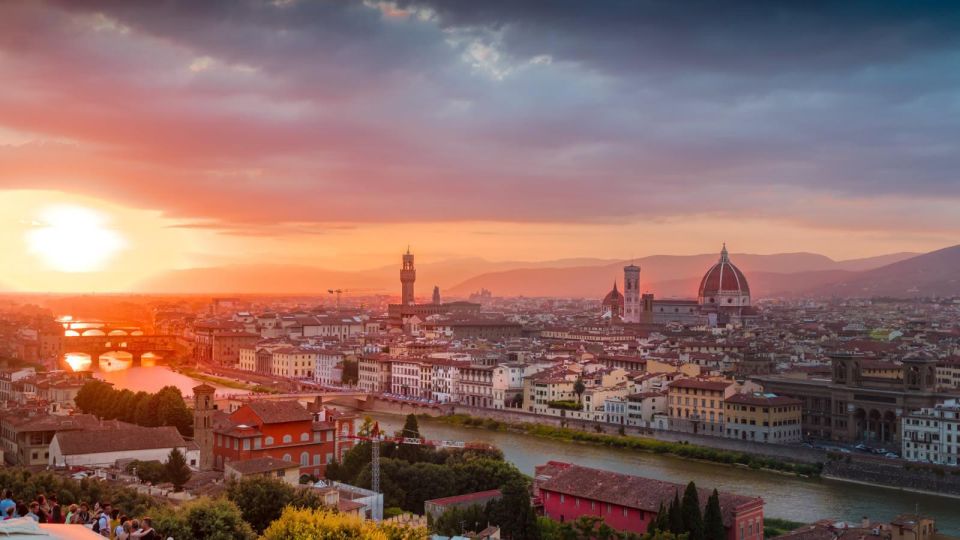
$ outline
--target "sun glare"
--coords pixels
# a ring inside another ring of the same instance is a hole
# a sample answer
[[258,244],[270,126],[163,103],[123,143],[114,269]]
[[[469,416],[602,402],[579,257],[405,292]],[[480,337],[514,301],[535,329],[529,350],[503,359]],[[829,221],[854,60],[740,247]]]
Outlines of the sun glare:
[[108,220],[103,214],[88,208],[64,205],[47,208],[41,212],[36,228],[28,231],[26,239],[31,253],[41,258],[50,268],[65,272],[89,272],[101,269],[111,256],[124,247],[125,241],[121,233],[109,227]]

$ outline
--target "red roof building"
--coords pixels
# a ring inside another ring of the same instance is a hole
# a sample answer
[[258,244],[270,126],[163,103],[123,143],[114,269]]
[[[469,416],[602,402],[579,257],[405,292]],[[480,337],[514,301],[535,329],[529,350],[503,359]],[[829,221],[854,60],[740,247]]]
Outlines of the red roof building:
[[[535,468],[534,496],[542,504],[545,516],[560,522],[572,521],[582,516],[600,516],[608,526],[620,531],[629,531],[639,534],[645,533],[661,506],[668,507],[676,494],[683,495],[686,486],[648,478],[583,467],[567,463],[551,461]],[[763,499],[727,493],[720,493],[720,505],[728,540],[763,540]],[[699,489],[699,501],[704,510],[711,492],[705,489]]]

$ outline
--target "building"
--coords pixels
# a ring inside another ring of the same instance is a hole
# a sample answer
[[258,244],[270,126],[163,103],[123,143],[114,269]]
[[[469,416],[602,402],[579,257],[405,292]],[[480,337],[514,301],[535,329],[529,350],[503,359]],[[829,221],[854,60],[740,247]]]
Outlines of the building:
[[165,463],[172,450],[176,449],[183,453],[189,466],[195,470],[199,465],[199,447],[186,442],[174,426],[150,427],[131,426],[107,430],[85,430],[57,432],[51,441],[49,447],[49,465],[57,467],[73,467],[77,466],[96,467],[115,466],[119,460],[156,461]]
[[223,426],[215,428],[213,450],[214,468],[224,471],[226,465],[232,462],[268,457],[298,463],[301,475],[323,476],[327,465],[335,460],[336,452],[337,427],[334,421],[319,420],[296,401],[250,400],[229,415],[229,421]]
[[224,478],[238,480],[253,477],[262,477],[277,478],[293,486],[299,486],[300,476],[300,467],[298,463],[292,461],[276,459],[270,456],[226,463],[224,467]]
[[765,391],[802,400],[802,426],[804,437],[847,442],[865,442],[882,447],[897,450],[901,449],[901,418],[906,411],[930,408],[955,396],[937,391],[936,374],[936,359],[920,356],[905,357],[901,362],[902,377],[894,379],[887,377],[868,377],[864,375],[863,364],[866,359],[861,353],[837,352],[831,354],[831,378],[798,378],[779,375],[753,377]]
[[422,398],[431,399],[433,392],[432,377],[434,369],[429,359],[417,358],[393,358],[390,362],[390,392],[394,394],[416,398]]
[[612,320],[621,320],[624,315],[624,295],[618,289],[615,280],[612,289],[604,298],[601,305],[601,314],[604,318],[608,318]]
[[[402,266],[400,271],[401,291],[401,299],[399,304],[388,304],[388,311],[389,327],[397,329],[402,328],[412,317],[422,321],[432,315],[443,315],[474,316],[480,314],[481,304],[469,302],[455,302],[445,303],[434,301],[430,303],[420,304],[416,303],[414,288],[416,277],[414,258],[408,247],[407,251],[402,257]],[[439,289],[434,296],[434,300],[439,300]]]
[[903,417],[902,450],[901,454],[906,460],[953,466],[960,465],[958,450],[960,446],[960,401],[952,399],[928,408],[922,408]]
[[470,364],[460,367],[459,374],[458,400],[461,404],[472,407],[489,408],[493,406],[493,375],[495,366]]
[[603,406],[606,414],[606,422],[623,426],[638,427],[649,427],[653,425],[654,416],[667,413],[668,409],[667,405],[668,397],[666,393],[657,391],[649,391],[629,394],[624,397],[614,397],[607,399]]
[[787,444],[800,442],[803,437],[801,422],[803,402],[801,400],[764,393],[738,393],[726,398],[724,403],[725,417],[724,435],[729,438],[777,444]]
[[424,508],[425,514],[433,520],[437,519],[447,511],[453,508],[465,509],[471,506],[484,506],[489,502],[498,500],[503,496],[499,489],[490,490],[447,497],[424,501]]
[[362,390],[373,393],[381,393],[390,391],[391,385],[391,360],[389,356],[382,354],[362,355],[358,361],[358,387]]
[[712,326],[744,323],[756,317],[756,311],[751,306],[750,290],[745,276],[730,260],[725,243],[721,250],[719,260],[706,271],[700,282],[696,299],[672,299],[658,300],[650,293],[640,294],[640,268],[632,264],[624,268],[624,323],[659,323],[676,322],[684,324],[706,324]]
[[314,379],[321,384],[325,386],[338,386],[342,384],[342,365],[347,356],[343,351],[337,350],[320,350],[316,352],[316,369]]
[[734,381],[684,378],[668,383],[668,411],[671,430],[721,436],[723,432],[725,399],[733,395],[736,388]]
[[7,409],[0,417],[0,444],[2,442],[4,463],[15,466],[46,466],[49,462],[49,447],[56,433],[69,431],[108,429],[119,425],[115,422],[110,422],[105,425],[93,415],[83,414],[68,416],[41,413],[30,410],[13,410]]
[[271,351],[271,357],[270,362],[271,368],[270,373],[275,376],[296,379],[311,379],[315,376],[316,369],[317,353],[307,349],[296,347],[282,347]]
[[624,267],[623,317],[623,321],[629,323],[637,323],[641,322],[641,315],[642,309],[640,287],[640,267],[636,265],[632,264]]
[[[661,507],[667,507],[678,493],[682,498],[684,485],[552,461],[535,468],[534,496],[543,506],[544,515],[555,521],[569,522],[586,515],[599,516],[609,526],[616,530],[644,534]],[[720,493],[720,507],[728,540],[763,540],[763,502],[762,498]],[[699,489],[699,500],[703,510],[712,492],[706,489]]]
[[407,251],[402,257],[402,268],[400,272],[401,289],[401,305],[411,305],[415,304],[415,297],[414,286],[416,277],[416,273],[414,265],[414,255],[410,252],[409,245]]
[[213,438],[214,420],[213,416],[217,408],[214,402],[215,388],[207,384],[202,384],[193,388],[194,404],[194,441],[199,448],[199,470],[208,471],[213,469]]

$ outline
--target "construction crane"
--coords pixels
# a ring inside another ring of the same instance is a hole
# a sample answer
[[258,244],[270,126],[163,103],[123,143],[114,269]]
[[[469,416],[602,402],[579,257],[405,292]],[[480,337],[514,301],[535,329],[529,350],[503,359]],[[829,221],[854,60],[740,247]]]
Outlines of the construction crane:
[[[381,431],[377,421],[372,428],[369,436],[348,436],[347,438],[371,443],[371,490],[377,494],[381,494],[380,487],[381,474],[380,465],[380,446],[382,442],[391,442],[397,444],[424,446],[438,448],[473,449],[487,450],[495,447],[486,443],[466,443],[462,441],[442,440],[433,440],[417,437],[407,437],[403,436],[385,437]],[[380,520],[375,515],[374,520]]]
[[332,295],[336,293],[336,306],[338,313],[340,310],[341,294],[350,291],[342,289],[328,289],[328,293]]

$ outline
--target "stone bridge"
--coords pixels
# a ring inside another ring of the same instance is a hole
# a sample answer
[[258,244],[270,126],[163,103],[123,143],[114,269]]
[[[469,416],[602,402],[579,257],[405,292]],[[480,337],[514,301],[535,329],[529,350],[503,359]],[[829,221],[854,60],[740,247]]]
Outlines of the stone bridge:
[[[63,338],[62,345],[63,357],[71,353],[81,353],[89,355],[91,359],[91,369],[96,370],[99,364],[98,360],[103,353],[120,352],[131,354],[134,368],[142,364],[142,356],[147,353],[151,353],[167,358],[176,354],[177,350],[175,336],[160,335],[88,335],[76,336],[68,335]],[[64,359],[60,359],[64,368],[69,369]]]

